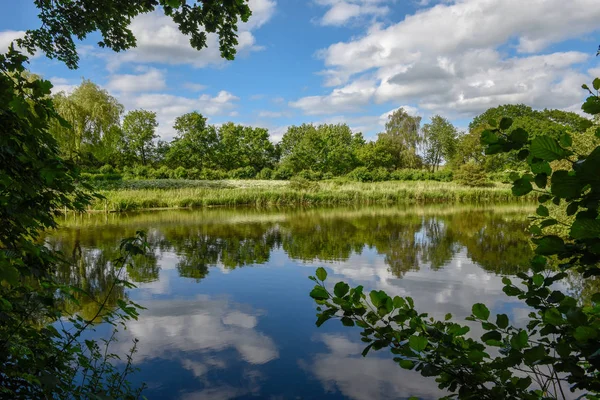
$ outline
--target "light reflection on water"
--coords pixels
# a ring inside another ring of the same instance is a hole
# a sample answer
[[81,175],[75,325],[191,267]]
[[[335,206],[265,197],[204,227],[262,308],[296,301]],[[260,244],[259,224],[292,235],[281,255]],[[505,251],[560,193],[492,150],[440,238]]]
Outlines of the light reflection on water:
[[[134,360],[141,369],[131,380],[148,382],[148,399],[310,398],[376,399],[417,397],[435,398],[440,394],[433,380],[399,368],[385,351],[373,352],[363,359],[358,328],[344,328],[336,320],[315,328],[315,306],[308,295],[313,283],[307,279],[319,265],[328,269],[330,285],[342,279],[352,285],[364,285],[366,290],[383,289],[391,295],[413,296],[418,309],[440,318],[449,312],[461,320],[470,313],[471,304],[484,301],[494,312],[505,312],[513,319],[521,320],[528,314],[524,306],[503,295],[501,277],[524,270],[531,253],[526,233],[528,208],[518,206],[491,208],[434,206],[408,209],[384,208],[313,210],[281,210],[225,209],[165,212],[66,218],[61,229],[47,237],[48,244],[73,258],[75,268],[60,272],[61,278],[101,297],[110,284],[110,261],[121,238],[133,235],[137,229],[147,230],[154,257],[137,260],[127,274],[139,288],[114,294],[112,304],[124,295],[148,308],[120,334],[119,346],[126,352],[133,337],[141,340]],[[94,308],[83,300],[81,313],[91,313]],[[99,328],[97,334],[102,335],[107,331]]]

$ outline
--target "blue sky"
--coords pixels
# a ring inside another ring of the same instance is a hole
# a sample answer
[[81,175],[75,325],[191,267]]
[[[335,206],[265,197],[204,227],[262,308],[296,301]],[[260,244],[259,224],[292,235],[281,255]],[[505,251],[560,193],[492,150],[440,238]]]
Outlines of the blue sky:
[[[179,115],[196,109],[216,124],[231,121],[268,128],[274,141],[278,141],[288,126],[305,122],[322,123],[345,122],[371,139],[382,129],[388,112],[402,106],[427,121],[434,113],[447,117],[460,127],[466,127],[472,117],[495,105],[522,102],[537,108],[557,108],[577,111],[584,95],[580,85],[600,74],[596,50],[600,42],[600,8],[595,0],[302,0],[250,0],[253,15],[248,23],[240,27],[238,58],[230,62],[220,60],[216,45],[197,53],[160,12],[144,15],[134,20],[132,27],[138,39],[138,48],[117,54],[96,47],[94,34],[78,47],[82,56],[79,70],[71,71],[59,62],[37,56],[32,60],[31,69],[54,82],[56,91],[69,91],[84,78],[93,80],[119,99],[128,110],[142,108],[156,111],[159,119],[159,132],[166,140],[173,136],[172,122]],[[39,26],[33,0],[0,0],[0,46],[4,48],[25,30]]]

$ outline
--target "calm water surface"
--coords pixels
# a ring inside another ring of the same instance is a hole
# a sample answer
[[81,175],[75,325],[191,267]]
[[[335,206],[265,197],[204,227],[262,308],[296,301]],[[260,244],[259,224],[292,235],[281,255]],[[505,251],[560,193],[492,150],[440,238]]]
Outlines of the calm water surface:
[[[399,368],[384,350],[363,356],[358,328],[345,328],[337,321],[330,321],[318,329],[315,325],[315,305],[308,295],[313,285],[308,279],[319,265],[327,269],[331,286],[340,280],[365,286],[365,290],[384,289],[389,295],[413,296],[418,309],[441,319],[448,311],[460,319],[470,314],[471,304],[484,301],[494,312],[503,312],[518,321],[528,314],[523,305],[503,295],[501,277],[525,270],[531,252],[525,230],[531,209],[518,206],[487,208],[434,206],[419,208],[387,208],[292,210],[217,209],[192,211],[165,211],[120,215],[100,215],[65,218],[62,228],[47,238],[48,244],[74,258],[74,269],[61,272],[62,279],[90,291],[100,298],[110,288],[110,261],[116,257],[119,241],[140,229],[147,230],[154,257],[136,260],[126,274],[139,288],[111,294],[111,305],[124,296],[146,307],[138,321],[131,322],[117,344],[123,352],[130,348],[133,337],[140,340],[135,362],[141,370],[130,380],[149,384],[144,394],[150,399],[221,399],[244,398],[292,399],[386,399],[416,396],[427,399],[441,395],[433,380]],[[80,313],[94,315],[94,303],[82,300]],[[95,333],[99,338],[109,333],[108,327],[99,327]]]

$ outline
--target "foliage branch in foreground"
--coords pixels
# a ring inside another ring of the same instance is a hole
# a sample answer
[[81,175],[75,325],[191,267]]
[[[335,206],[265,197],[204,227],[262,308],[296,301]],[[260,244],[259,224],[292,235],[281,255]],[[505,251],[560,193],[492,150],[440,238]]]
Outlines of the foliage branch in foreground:
[[[400,367],[420,372],[423,376],[435,378],[440,388],[448,392],[447,398],[474,399],[564,399],[572,397],[598,399],[600,390],[600,293],[593,295],[590,304],[585,305],[561,290],[560,282],[570,274],[577,273],[587,280],[600,275],[600,221],[598,214],[600,199],[600,147],[596,147],[588,154],[577,154],[572,148],[572,137],[567,132],[558,139],[542,134],[531,139],[526,129],[515,129],[509,132],[513,120],[503,117],[499,122],[490,121],[491,128],[482,132],[481,139],[489,155],[517,150],[519,157],[528,163],[529,173],[513,175],[513,194],[523,196],[533,191],[539,192],[539,203],[531,230],[536,255],[530,261],[530,272],[517,274],[521,282],[515,284],[508,278],[503,278],[504,292],[525,302],[532,309],[524,326],[513,326],[506,314],[493,315],[483,303],[475,304],[467,320],[478,323],[484,333],[480,336],[470,332],[470,327],[454,322],[449,313],[442,322],[418,311],[410,297],[391,297],[381,290],[364,293],[362,285],[354,288],[340,281],[332,289],[325,283],[328,273],[321,267],[311,279],[317,283],[310,294],[318,304],[317,326],[333,318],[339,318],[344,326],[360,326],[362,339],[366,344],[363,356],[371,350],[390,349]],[[590,95],[581,108],[588,114],[600,115],[600,78],[593,81],[594,92],[585,85]],[[557,225],[568,228],[565,235],[555,235]],[[561,170],[555,165],[569,165]],[[550,215],[563,215],[565,220]],[[600,137],[600,127],[595,135]]]

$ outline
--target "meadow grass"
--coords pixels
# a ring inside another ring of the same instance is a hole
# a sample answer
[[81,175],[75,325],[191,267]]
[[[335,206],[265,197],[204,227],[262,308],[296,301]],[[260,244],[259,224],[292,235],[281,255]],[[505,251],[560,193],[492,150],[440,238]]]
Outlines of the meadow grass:
[[[476,188],[464,186],[451,182],[419,181],[398,181],[366,183],[342,181],[331,181],[313,182],[305,188],[299,188],[286,181],[236,180],[217,181],[149,180],[147,181],[124,181],[121,186],[114,186],[109,190],[99,190],[105,198],[95,202],[92,206],[92,210],[119,211],[160,208],[187,208],[217,206],[230,206],[249,205],[261,207],[280,206],[305,206],[316,205],[325,206],[348,205],[388,204],[461,203],[506,203],[520,200],[512,195],[509,185],[497,184],[493,187]],[[534,200],[533,195],[526,198],[521,200]]]

